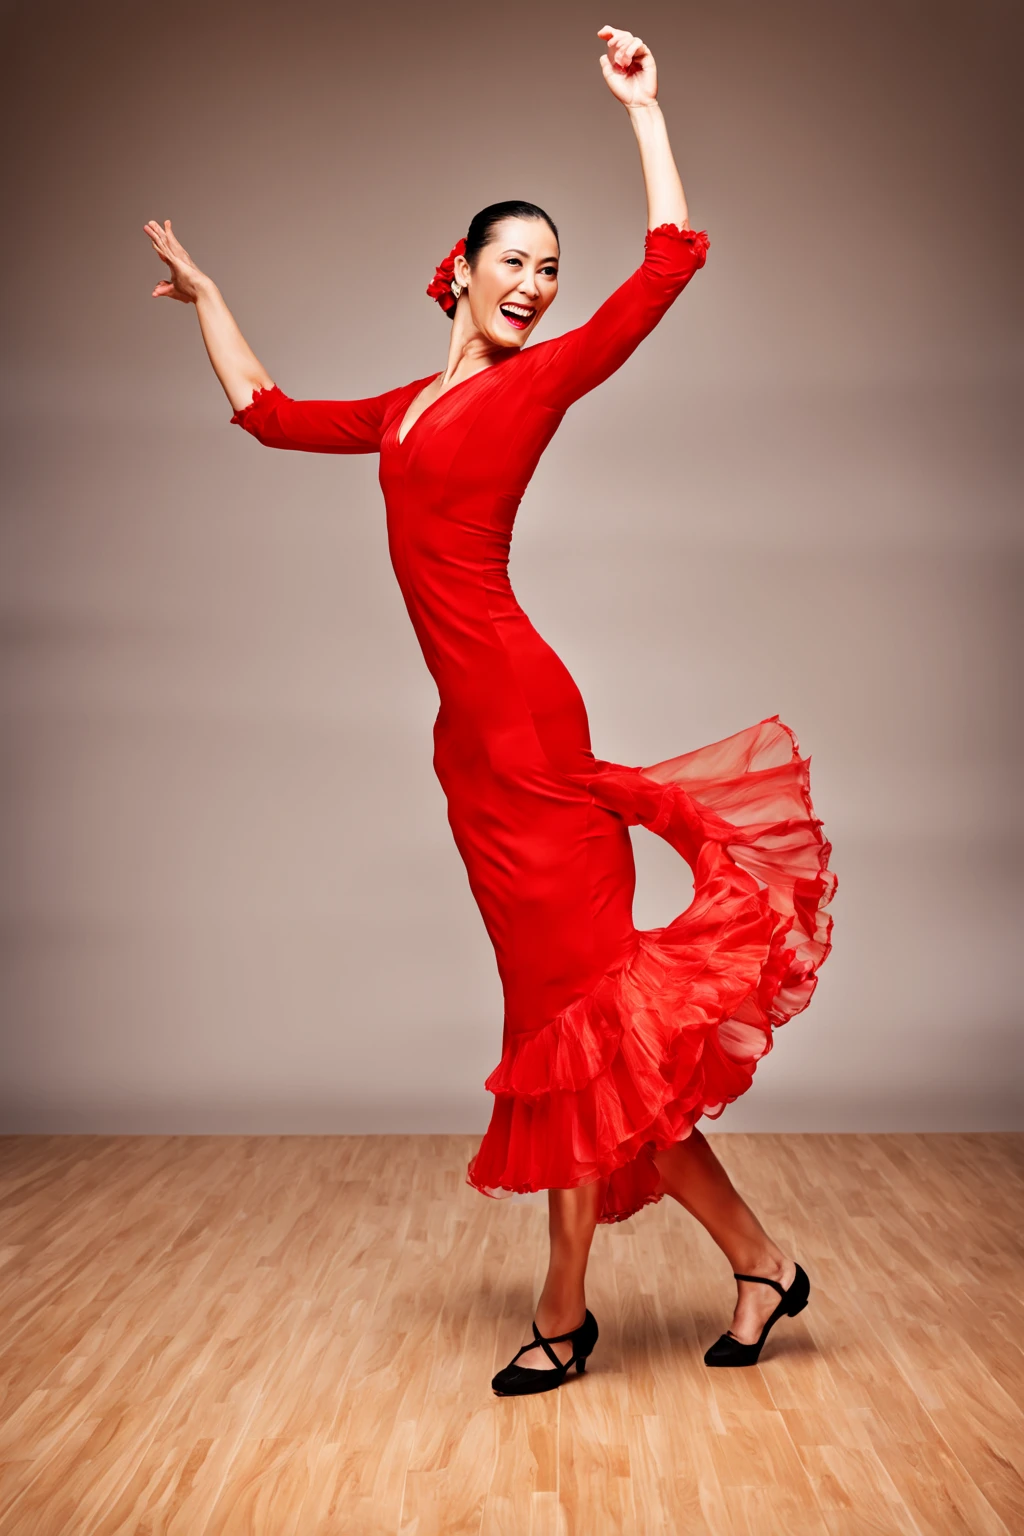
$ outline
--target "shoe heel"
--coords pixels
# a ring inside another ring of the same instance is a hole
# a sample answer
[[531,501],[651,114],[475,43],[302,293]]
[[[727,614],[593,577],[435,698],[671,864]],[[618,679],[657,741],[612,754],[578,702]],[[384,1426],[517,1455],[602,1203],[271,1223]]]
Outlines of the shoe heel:
[[586,1367],[586,1357],[579,1357],[576,1362],[576,1371],[577,1375],[581,1375],[585,1373]]
[[789,1316],[795,1316],[807,1306],[809,1298],[809,1281],[805,1271],[798,1264],[797,1272],[792,1288],[795,1293],[792,1297],[786,1310]]

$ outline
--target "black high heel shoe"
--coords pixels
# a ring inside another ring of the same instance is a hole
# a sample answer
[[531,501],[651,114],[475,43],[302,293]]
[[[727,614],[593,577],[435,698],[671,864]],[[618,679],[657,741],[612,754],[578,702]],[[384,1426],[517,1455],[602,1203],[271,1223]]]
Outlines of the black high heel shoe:
[[795,1278],[788,1289],[783,1289],[780,1282],[764,1277],[734,1273],[734,1278],[768,1284],[778,1291],[782,1299],[764,1324],[759,1339],[752,1344],[743,1343],[727,1331],[704,1354],[704,1363],[709,1366],[748,1366],[756,1363],[761,1350],[774,1323],[783,1315],[794,1316],[806,1306],[809,1298],[809,1278],[797,1262]]
[[[500,1395],[522,1395],[544,1392],[560,1386],[565,1379],[570,1367],[575,1364],[577,1375],[584,1374],[586,1362],[598,1339],[599,1332],[596,1320],[588,1309],[583,1323],[576,1330],[557,1336],[543,1337],[532,1321],[534,1341],[522,1346],[510,1362],[492,1378],[492,1388]],[[553,1369],[549,1370],[516,1365],[519,1356],[540,1344],[553,1363]],[[553,1342],[572,1341],[573,1353],[567,1361],[562,1362],[550,1347]]]

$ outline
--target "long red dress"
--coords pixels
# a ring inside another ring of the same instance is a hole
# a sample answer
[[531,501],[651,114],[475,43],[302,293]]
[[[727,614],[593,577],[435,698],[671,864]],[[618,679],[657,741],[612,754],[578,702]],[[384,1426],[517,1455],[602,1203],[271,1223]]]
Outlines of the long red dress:
[[[644,262],[581,327],[517,351],[438,396],[398,440],[405,411],[434,374],[360,401],[295,401],[273,384],[230,418],[267,446],[319,452],[379,452],[391,561],[441,703],[434,727],[434,768],[447,799],[448,819],[495,953],[504,995],[503,1055],[484,1085],[495,1096],[489,1127],[467,1169],[467,1182],[489,1196],[602,1181],[601,1222],[621,1221],[664,1194],[652,1153],[686,1137],[700,1116],[715,1116],[747,1089],[777,1027],[807,1006],[831,944],[830,901],[838,883],[809,793],[809,766],[792,731],[776,714],[719,741],[647,767],[619,765],[593,756],[584,701],[569,672],[517,603],[506,571],[516,511],[540,457],[570,405],[613,373],[649,333],[706,258],[707,234],[664,225],[646,234]],[[635,871],[629,827],[638,823],[666,839],[692,867],[695,895],[684,912],[663,928],[637,930],[632,917]]]

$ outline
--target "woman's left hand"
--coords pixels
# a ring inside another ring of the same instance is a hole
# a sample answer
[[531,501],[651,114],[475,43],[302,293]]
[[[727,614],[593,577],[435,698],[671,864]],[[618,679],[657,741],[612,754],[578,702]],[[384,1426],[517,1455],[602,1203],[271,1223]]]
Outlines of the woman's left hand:
[[597,35],[606,41],[608,51],[600,56],[600,65],[606,81],[614,96],[628,108],[649,105],[657,99],[657,73],[654,58],[642,40],[627,31],[606,26],[600,29]]

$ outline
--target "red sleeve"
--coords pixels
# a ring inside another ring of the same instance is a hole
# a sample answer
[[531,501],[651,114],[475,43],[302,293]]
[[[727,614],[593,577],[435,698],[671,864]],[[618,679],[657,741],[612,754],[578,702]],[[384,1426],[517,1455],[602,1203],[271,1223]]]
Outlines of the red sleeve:
[[649,334],[697,270],[705,264],[709,241],[706,231],[683,230],[666,223],[646,233],[644,261],[583,325],[540,347],[547,355],[537,361],[536,392],[542,403],[562,410],[610,376]]
[[229,423],[241,426],[265,446],[326,453],[366,453],[379,451],[388,404],[402,392],[396,388],[375,397],[356,400],[294,400],[273,384],[266,388],[256,388],[252,403],[233,413]]

